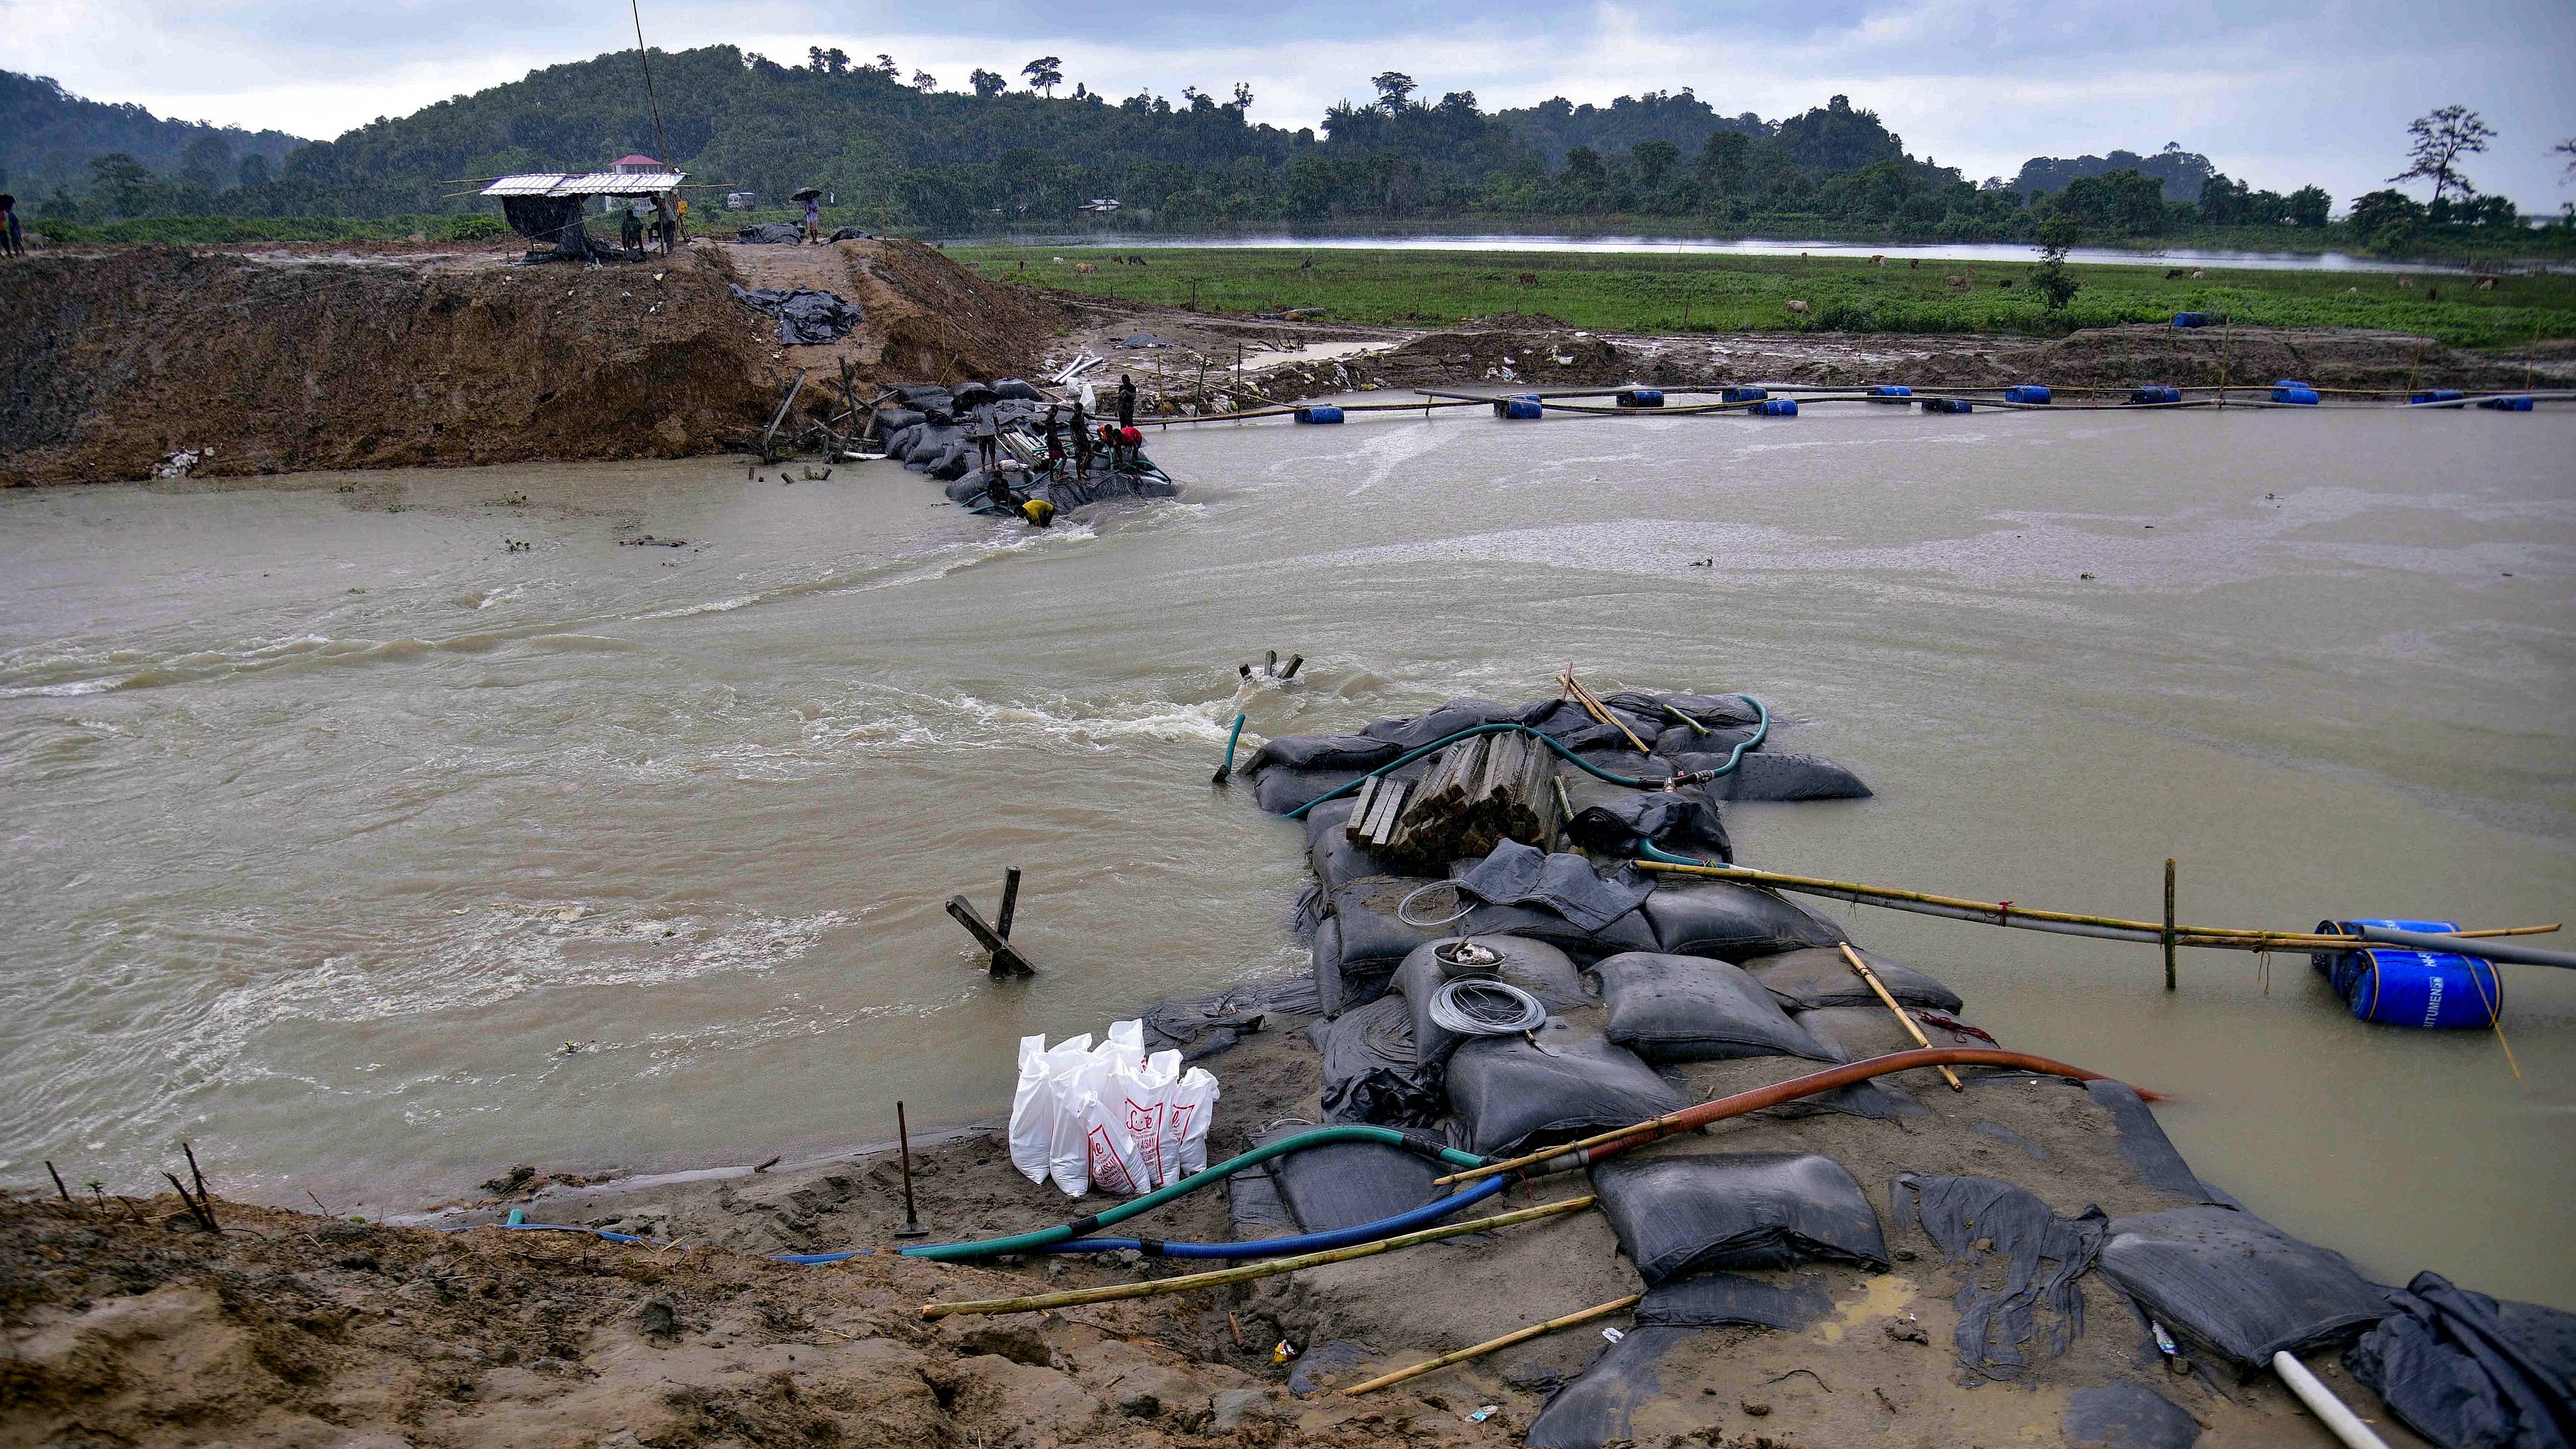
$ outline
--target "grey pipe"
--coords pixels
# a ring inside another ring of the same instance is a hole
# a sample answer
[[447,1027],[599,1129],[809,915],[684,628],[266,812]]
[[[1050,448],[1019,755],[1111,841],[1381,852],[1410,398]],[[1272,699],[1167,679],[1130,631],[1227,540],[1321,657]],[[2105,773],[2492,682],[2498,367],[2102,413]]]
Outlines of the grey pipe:
[[2359,927],[2361,938],[2370,942],[2430,952],[2466,955],[2496,963],[2523,964],[2576,969],[2576,955],[2513,944],[2513,938],[2471,938],[2370,926]]

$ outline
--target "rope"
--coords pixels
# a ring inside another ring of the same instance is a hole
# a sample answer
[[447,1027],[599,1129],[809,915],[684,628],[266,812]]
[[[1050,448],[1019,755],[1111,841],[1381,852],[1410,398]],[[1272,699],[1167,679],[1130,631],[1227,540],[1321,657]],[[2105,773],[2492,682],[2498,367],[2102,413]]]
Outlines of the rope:
[[1537,1029],[1547,1021],[1547,1008],[1529,993],[1506,982],[1489,978],[1466,977],[1447,981],[1434,992],[1426,1010],[1433,1023],[1454,1034],[1465,1036],[1510,1036]]

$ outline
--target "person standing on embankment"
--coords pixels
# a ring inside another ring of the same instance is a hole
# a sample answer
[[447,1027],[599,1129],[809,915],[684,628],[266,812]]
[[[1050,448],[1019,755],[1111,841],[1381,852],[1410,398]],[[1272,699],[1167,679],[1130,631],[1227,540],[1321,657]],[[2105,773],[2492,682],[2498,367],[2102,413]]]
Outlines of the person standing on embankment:
[[1137,391],[1130,375],[1122,373],[1117,393],[1117,421],[1121,430],[1130,429],[1134,426]]
[[16,209],[16,198],[10,194],[0,193],[0,255],[16,257],[25,255],[20,221]]

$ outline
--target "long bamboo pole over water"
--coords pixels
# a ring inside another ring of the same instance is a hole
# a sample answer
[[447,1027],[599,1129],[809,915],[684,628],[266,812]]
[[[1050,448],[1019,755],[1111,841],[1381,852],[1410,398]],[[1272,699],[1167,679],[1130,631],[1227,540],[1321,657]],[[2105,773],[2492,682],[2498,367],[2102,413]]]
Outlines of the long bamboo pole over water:
[[[1731,866],[1684,864],[1642,860],[1633,863],[1642,870],[1677,876],[1717,879],[1999,926],[2140,943],[2254,951],[2347,951],[2366,948],[2369,943],[2351,936],[2182,925],[2025,908],[2013,902],[1985,902],[1899,889]],[[2453,932],[2454,939],[2469,940],[2549,933],[2560,928],[2554,924]]]

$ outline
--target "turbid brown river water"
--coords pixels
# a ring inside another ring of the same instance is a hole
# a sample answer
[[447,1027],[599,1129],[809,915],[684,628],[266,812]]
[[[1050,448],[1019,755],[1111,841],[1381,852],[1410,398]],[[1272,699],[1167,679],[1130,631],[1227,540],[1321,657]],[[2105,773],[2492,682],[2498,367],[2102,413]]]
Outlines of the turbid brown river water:
[[[422,1205],[520,1160],[573,1171],[738,1162],[887,1138],[899,1096],[919,1123],[969,1121],[1006,1103],[1015,1037],[1085,1031],[1161,995],[1303,966],[1288,920],[1303,880],[1298,831],[1207,782],[1238,704],[1262,735],[1345,727],[1464,694],[1533,699],[1568,660],[1601,684],[1756,691],[1782,715],[1781,746],[1830,754],[1875,783],[1869,802],[1728,808],[1746,863],[2040,906],[2152,917],[2173,854],[2187,921],[2303,929],[2324,915],[2419,915],[2495,926],[2576,916],[2576,418],[2472,413],[1978,414],[1844,408],[1787,421],[1662,418],[1502,424],[1480,416],[1180,431],[1154,445],[1189,499],[1107,510],[1042,533],[962,515],[926,479],[880,463],[789,486],[716,461],[293,478],[260,488],[98,487],[0,495],[0,784],[9,947],[0,974],[0,1182],[43,1184],[43,1166],[145,1192],[186,1137],[234,1193],[377,1212]],[[1836,906],[1861,941],[1946,977],[2000,1038],[2169,1092],[2166,1125],[2204,1177],[2385,1276],[2434,1267],[2481,1289],[2576,1306],[2576,978],[2508,967],[2504,1024],[2522,1079],[2492,1033],[2420,1033],[2355,1023],[2300,959],[2187,952],[2170,996],[2155,952]],[[1029,984],[991,984],[939,904],[957,890],[989,902],[1008,863],[1029,869],[1018,936],[1047,969]],[[1293,688],[1238,689],[1234,666],[1272,646],[1310,659]]]

